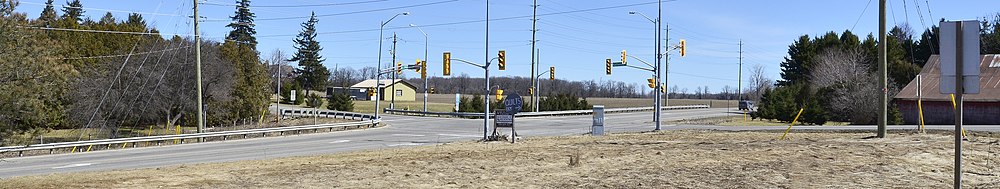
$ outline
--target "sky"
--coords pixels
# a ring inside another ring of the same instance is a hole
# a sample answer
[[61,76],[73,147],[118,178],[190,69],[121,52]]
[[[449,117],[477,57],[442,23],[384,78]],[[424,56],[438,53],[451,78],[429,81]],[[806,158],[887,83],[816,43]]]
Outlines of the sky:
[[[331,69],[342,67],[360,68],[377,65],[380,52],[383,66],[392,65],[393,59],[389,52],[394,44],[397,52],[395,61],[413,65],[417,59],[424,60],[426,43],[430,76],[441,76],[441,54],[447,50],[453,57],[481,64],[501,50],[506,50],[507,69],[499,72],[494,62],[489,75],[527,77],[531,74],[532,0],[459,0],[353,0],[331,1],[287,0],[252,1],[250,10],[256,14],[256,31],[262,58],[267,58],[276,49],[290,54],[294,52],[293,41],[312,11],[318,16],[317,30],[325,65]],[[668,45],[676,45],[681,38],[687,41],[687,55],[681,58],[676,50],[669,53],[669,86],[677,85],[690,91],[706,86],[713,92],[719,92],[725,86],[738,87],[741,55],[744,84],[752,67],[760,65],[771,79],[780,79],[780,63],[787,54],[787,47],[801,35],[818,36],[830,31],[841,32],[849,30],[861,36],[878,33],[878,0],[772,0],[742,1],[720,0],[663,0],[662,5],[662,18]],[[616,66],[611,76],[605,75],[605,58],[618,60],[622,49],[648,63],[655,62],[655,25],[639,14],[631,15],[629,11],[636,11],[653,19],[657,17],[657,0],[537,0],[537,30],[536,35],[540,71],[545,71],[551,66],[556,67],[556,78],[568,80],[622,81],[644,86],[652,72]],[[997,14],[1000,1],[990,0],[912,0],[887,0],[887,26],[908,24],[918,34],[942,18],[950,20],[978,19]],[[82,0],[85,15],[97,20],[109,11],[120,20],[126,18],[128,13],[137,12],[165,35],[191,36],[193,32],[192,15],[192,1],[162,0]],[[204,18],[200,28],[204,40],[221,41],[231,28],[225,27],[236,10],[234,0],[201,0],[198,13]],[[22,0],[17,10],[35,18],[40,14],[46,0]],[[467,74],[471,77],[483,77],[483,69],[453,61],[452,75]],[[379,49],[380,23],[404,11],[410,14],[397,17],[386,24],[382,33],[382,49]],[[643,66],[638,60],[629,59],[629,65]],[[416,72],[406,71],[405,76],[420,77]]]

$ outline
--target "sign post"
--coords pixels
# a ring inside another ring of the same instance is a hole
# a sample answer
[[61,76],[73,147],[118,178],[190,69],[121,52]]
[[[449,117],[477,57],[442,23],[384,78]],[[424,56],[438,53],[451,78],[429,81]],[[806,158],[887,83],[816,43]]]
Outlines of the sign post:
[[980,54],[980,41],[979,37],[980,27],[979,21],[975,20],[970,21],[946,21],[940,23],[941,36],[940,41],[941,46],[940,53],[941,85],[940,87],[941,93],[951,93],[955,94],[955,127],[954,188],[961,188],[961,164],[963,113],[963,94],[979,94]]
[[520,112],[523,104],[523,100],[517,93],[513,93],[504,98],[503,105],[504,103],[504,109],[495,111],[495,119],[494,128],[503,127],[511,127],[511,142],[514,143],[516,142],[516,135],[514,123],[514,115]]

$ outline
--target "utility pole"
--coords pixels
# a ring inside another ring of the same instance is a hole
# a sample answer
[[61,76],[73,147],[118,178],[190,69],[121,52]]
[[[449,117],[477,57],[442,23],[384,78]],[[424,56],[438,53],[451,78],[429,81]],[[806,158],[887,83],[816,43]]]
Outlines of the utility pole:
[[[536,78],[539,76],[535,76],[535,84],[534,82],[535,89],[534,93],[535,97],[534,106],[535,112],[539,112],[539,108],[540,102],[539,104],[540,98],[540,79]],[[535,56],[535,62],[539,64],[540,64],[540,51],[539,49],[535,49],[534,53],[538,55]]]
[[880,79],[879,80],[879,85],[882,89],[882,93],[879,96],[879,114],[877,132],[877,138],[885,138],[887,134],[886,128],[887,122],[887,98],[888,100],[887,91],[887,57],[886,25],[886,0],[879,0],[879,29],[878,58]]
[[485,102],[483,128],[484,136],[483,141],[487,140],[488,133],[488,129],[490,105],[490,91],[489,72],[490,62],[489,39],[489,0],[486,0],[486,10],[485,39],[485,48],[484,71],[485,69],[484,86],[485,91],[484,98]]
[[[198,126],[197,133],[204,133],[205,123],[204,110],[203,101],[203,97],[201,65],[200,35],[199,30],[198,0],[193,0],[193,19],[194,23],[195,45],[195,52],[196,72],[197,92]],[[199,142],[204,142],[204,138],[199,138]]]
[[[664,84],[663,88],[669,88],[669,53],[665,53],[666,58],[664,60],[665,64],[664,65]],[[666,42],[667,46],[669,46],[669,24],[664,24],[665,30],[665,36],[663,40],[664,41]],[[664,100],[663,102],[664,106],[669,106],[669,92],[667,89],[666,95],[662,95]],[[666,47],[664,48],[668,48],[670,47]]]
[[[536,69],[535,53],[536,43],[536,35],[537,29],[536,24],[537,20],[536,15],[537,17],[537,0],[533,0],[532,32],[531,51],[532,52],[531,57],[531,87],[534,93],[537,93],[537,86],[535,81]],[[534,94],[530,96],[533,104],[537,100]],[[536,113],[538,111],[537,106],[535,109]]]
[[655,69],[655,79],[656,83],[655,88],[655,114],[654,118],[655,124],[655,131],[661,130],[661,101],[660,97],[662,93],[660,89],[661,85],[659,81],[660,75],[662,58],[662,54],[660,52],[661,48],[660,41],[662,22],[662,1],[658,1],[658,15],[656,21],[656,26],[655,30],[656,34],[656,57],[657,59]]
[[[394,101],[396,94],[395,86],[395,82],[397,78],[397,75],[395,69],[393,69],[394,71],[390,73],[393,77],[389,84],[391,87],[392,92],[390,94],[391,96],[390,109],[395,109],[394,105]],[[397,36],[395,32],[393,34],[393,40],[392,53],[391,51],[392,57],[392,63],[396,63],[396,50]]]
[[[275,66],[277,71],[276,78],[277,82],[276,95],[276,110],[278,113],[278,115],[276,119],[276,125],[280,127],[280,121],[283,117],[283,113],[280,109],[280,105],[281,95],[280,97],[281,91],[281,63],[279,62],[275,62],[276,66]],[[278,60],[281,61],[285,61],[283,60]]]
[[[738,87],[737,91],[738,99],[738,107],[742,100],[743,96],[742,89],[742,58],[743,60],[742,52],[743,54],[742,48],[743,44],[741,39],[739,42],[739,61],[738,82]],[[744,121],[746,121],[746,110],[743,111],[744,117]],[[749,103],[746,108],[749,109]]]

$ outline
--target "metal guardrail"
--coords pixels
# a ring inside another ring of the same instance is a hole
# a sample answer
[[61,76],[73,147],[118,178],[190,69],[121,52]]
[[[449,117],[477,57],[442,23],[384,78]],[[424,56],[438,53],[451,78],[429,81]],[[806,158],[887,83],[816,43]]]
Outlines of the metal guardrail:
[[[39,144],[23,146],[16,146],[0,147],[0,153],[17,152],[20,157],[25,151],[42,150],[52,150],[64,148],[83,147],[97,145],[126,144],[131,143],[134,148],[138,142],[157,142],[157,146],[161,142],[173,140],[178,140],[182,143],[187,139],[195,139],[213,137],[223,137],[224,141],[230,136],[242,135],[245,138],[250,135],[265,135],[268,133],[278,133],[282,136],[284,132],[297,131],[326,129],[341,128],[369,126],[374,126],[380,123],[382,119],[373,119],[374,115],[369,115],[350,112],[328,111],[316,111],[319,115],[348,118],[358,120],[360,120],[356,122],[294,126],[224,131],[184,134],[120,138],[79,141]],[[291,116],[313,116],[314,112],[294,109],[287,109],[282,111]]]
[[[444,117],[445,116],[467,118],[482,118],[484,113],[462,112],[427,112],[411,110],[384,109],[384,113],[403,115],[434,116]],[[555,116],[578,115],[586,115],[594,113],[592,109],[586,110],[578,110],[556,111],[532,112],[522,112],[515,115],[517,117]],[[633,108],[620,108],[606,109],[604,113],[618,113],[627,112],[650,111],[654,110],[654,107],[635,107]],[[660,108],[664,110],[693,109],[708,108],[710,107],[707,105],[690,105],[686,106],[670,106]],[[494,113],[489,113],[490,117],[494,117]]]

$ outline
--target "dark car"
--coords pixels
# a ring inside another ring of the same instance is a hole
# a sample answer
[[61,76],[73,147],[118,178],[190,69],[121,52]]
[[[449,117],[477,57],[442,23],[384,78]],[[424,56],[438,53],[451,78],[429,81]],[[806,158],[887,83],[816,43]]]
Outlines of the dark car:
[[753,101],[745,100],[739,102],[739,110],[753,111],[754,107],[755,109],[754,103]]

